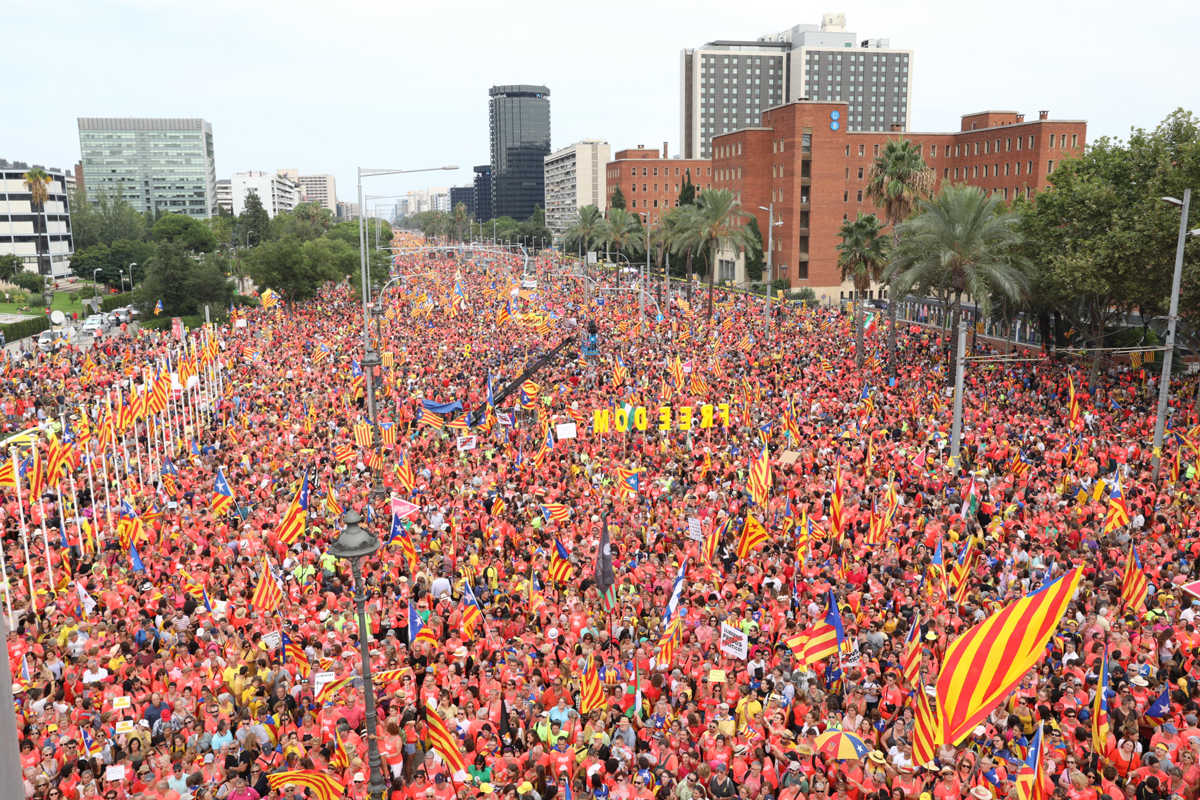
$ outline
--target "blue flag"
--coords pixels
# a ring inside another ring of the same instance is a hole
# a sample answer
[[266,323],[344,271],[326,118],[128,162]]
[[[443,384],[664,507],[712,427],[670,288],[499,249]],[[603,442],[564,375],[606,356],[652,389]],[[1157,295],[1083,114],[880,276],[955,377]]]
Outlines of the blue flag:
[[132,569],[135,572],[145,572],[146,569],[136,549],[136,545],[132,544],[130,546],[130,554]]

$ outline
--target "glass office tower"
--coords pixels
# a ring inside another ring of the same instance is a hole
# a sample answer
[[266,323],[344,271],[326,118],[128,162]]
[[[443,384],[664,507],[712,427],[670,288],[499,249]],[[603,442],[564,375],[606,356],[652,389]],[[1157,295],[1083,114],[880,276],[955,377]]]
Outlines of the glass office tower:
[[102,194],[112,197],[122,197],[139,211],[154,213],[179,213],[198,218],[208,218],[216,212],[216,186],[212,127],[202,119],[147,118],[78,118],[78,124],[85,186],[90,200],[94,201]]
[[490,135],[492,216],[507,216],[523,221],[531,216],[535,206],[544,206],[544,157],[550,153],[550,121],[549,90],[546,86],[528,85],[505,85],[491,87],[489,113]]

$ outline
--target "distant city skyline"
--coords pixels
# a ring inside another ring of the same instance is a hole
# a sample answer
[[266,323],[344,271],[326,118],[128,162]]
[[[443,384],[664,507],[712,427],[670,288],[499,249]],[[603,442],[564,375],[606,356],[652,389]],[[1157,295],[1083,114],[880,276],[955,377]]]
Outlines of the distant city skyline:
[[[1189,73],[1172,65],[1190,63],[1190,45],[1200,33],[1200,18],[1188,0],[1167,0],[1154,6],[1151,20],[1135,21],[1127,4],[1100,0],[1081,14],[1079,7],[1013,0],[1002,15],[941,0],[913,9],[870,0],[808,9],[760,0],[731,5],[703,0],[682,6],[613,1],[581,27],[575,9],[558,3],[530,2],[516,16],[506,7],[450,2],[419,7],[372,0],[355,0],[336,8],[311,0],[300,0],[285,7],[288,37],[262,37],[281,25],[281,7],[260,1],[215,0],[202,6],[170,5],[148,0],[65,0],[53,24],[56,57],[35,37],[11,37],[0,54],[0,66],[16,78],[0,89],[9,113],[0,127],[0,150],[6,157],[68,169],[80,159],[77,117],[164,117],[204,119],[212,125],[216,176],[289,166],[304,174],[333,174],[343,200],[353,200],[356,166],[414,168],[459,165],[433,182],[425,174],[371,179],[371,194],[401,193],[434,185],[465,186],[474,180],[473,166],[489,162],[487,90],[492,85],[537,83],[553,89],[553,151],[583,139],[604,138],[614,149],[660,146],[663,135],[680,131],[680,51],[719,38],[753,38],[831,12],[842,13],[861,36],[883,36],[914,53],[911,131],[954,130],[964,110],[1051,108],[1056,116],[1089,120],[1089,139],[1128,135],[1130,127],[1152,128],[1178,106],[1198,108],[1200,96]],[[19,3],[5,12],[14,31],[45,28],[44,8]],[[321,66],[301,69],[302,42],[321,42]],[[1144,59],[1112,59],[1110,45],[1154,55]],[[205,69],[167,68],[176,61]],[[683,153],[680,141],[672,140],[671,153]]]

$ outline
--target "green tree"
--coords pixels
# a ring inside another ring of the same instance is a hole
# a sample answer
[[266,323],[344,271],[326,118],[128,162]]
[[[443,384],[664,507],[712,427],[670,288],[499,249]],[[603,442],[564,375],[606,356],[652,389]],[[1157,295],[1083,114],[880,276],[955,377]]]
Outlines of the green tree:
[[[755,216],[751,213],[747,219],[746,227],[755,244],[754,251],[748,250],[745,261],[746,275],[748,281],[763,281],[765,244],[763,237]],[[768,286],[766,290],[770,292],[772,287]]]
[[934,199],[920,201],[920,213],[900,225],[900,238],[884,276],[891,286],[895,297],[903,297],[914,289],[933,292],[947,299],[952,310],[950,345],[957,341],[963,298],[968,295],[977,305],[982,318],[989,317],[996,297],[1016,302],[1028,295],[1029,280],[1022,268],[1020,217],[1006,208],[998,196],[986,194],[976,186],[946,186]]
[[609,209],[626,210],[626,201],[620,186],[616,186],[609,201]]
[[706,317],[711,332],[712,303],[719,248],[723,246],[750,254],[758,244],[752,238],[743,220],[747,215],[729,190],[710,190],[701,194],[695,205],[696,214],[687,218],[691,228],[684,233],[684,240],[692,239],[700,250],[708,251],[709,259],[708,270],[708,295]]
[[[1124,314],[1137,310],[1147,319],[1164,311],[1170,289],[1180,210],[1159,200],[1163,196],[1180,197],[1185,186],[1200,187],[1200,122],[1189,112],[1176,110],[1151,132],[1136,128],[1126,141],[1104,138],[1092,143],[1081,157],[1060,162],[1050,177],[1050,188],[1039,193],[1035,202],[1019,203],[1027,254],[1033,265],[1033,309],[1041,316],[1043,332],[1049,340],[1051,316],[1075,333],[1072,343],[1099,348]],[[1186,271],[1180,314],[1200,323],[1200,306],[1189,301],[1190,271]],[[1194,263],[1200,248],[1194,241],[1188,245],[1185,268]],[[1102,351],[1096,351],[1092,367],[1093,380],[1100,372]],[[1194,198],[1191,227],[1200,222],[1200,209]]]
[[90,202],[84,190],[77,189],[71,203],[71,219],[73,243],[76,250],[82,250],[96,244],[109,244],[117,240],[145,240],[147,231],[146,217],[121,197],[113,198],[103,191],[97,195],[94,202]]
[[198,259],[183,245],[175,241],[165,240],[158,243],[147,267],[145,279],[136,294],[136,302],[148,313],[160,299],[166,315],[190,315],[199,313],[205,304],[221,308],[226,307],[232,298],[233,285],[224,278],[227,266],[223,257],[216,254],[208,254]]
[[[40,217],[35,220],[34,229],[39,235],[35,237],[35,249],[40,273],[46,275],[50,274],[51,268],[48,245],[49,239],[45,213],[45,204],[48,198],[48,188],[53,179],[42,167],[34,167],[23,174],[22,179],[26,188],[31,194],[31,208],[35,213],[42,212]],[[46,247],[43,249],[43,239],[41,234],[46,234]]]
[[201,221],[186,215],[174,213],[167,213],[158,218],[151,229],[151,239],[156,242],[169,242],[179,244],[191,253],[210,252],[216,248],[217,241],[210,227]]
[[0,280],[9,281],[19,271],[23,269],[23,263],[19,256],[9,254],[0,255]]
[[464,203],[460,202],[453,208],[453,224],[454,236],[457,241],[462,242],[466,240],[466,234],[469,217],[467,209]]
[[236,219],[228,212],[221,208],[218,214],[204,221],[209,228],[218,247],[227,247],[235,244],[235,233]]
[[839,233],[842,241],[837,245],[839,264],[843,281],[851,280],[855,290],[855,352],[857,365],[862,366],[864,359],[863,326],[863,299],[872,283],[880,280],[886,257],[886,239],[882,233],[882,227],[876,215],[865,215],[858,213],[856,220],[844,220]]
[[270,218],[256,192],[250,190],[246,197],[243,211],[239,216],[235,231],[239,243],[244,246],[251,246],[266,242],[270,235]]
[[694,186],[690,177],[690,169],[685,169],[683,182],[681,186],[680,193],[678,198],[677,207],[694,204],[696,195]]
[[[866,192],[873,203],[883,211],[884,216],[893,229],[893,246],[899,241],[898,224],[910,216],[920,200],[929,196],[933,189],[936,176],[923,160],[920,145],[902,138],[888,140],[882,153],[876,157],[868,176]],[[890,292],[889,303],[888,360],[889,368],[894,375],[896,365],[896,325],[897,303],[903,299]]]
[[291,211],[278,214],[269,222],[270,239],[279,239],[292,237],[305,241],[313,240],[326,234],[333,224],[332,212],[316,203],[300,203]]
[[144,279],[146,266],[153,256],[155,251],[154,244],[142,241],[122,239],[108,244],[95,244],[74,254],[72,258],[71,268],[73,273],[82,279],[90,281],[95,277],[98,282],[109,287],[118,288],[123,283],[121,273],[125,272],[125,281],[131,281],[131,285],[136,285]]
[[598,208],[594,205],[589,205],[580,209],[575,219],[564,235],[564,245],[572,249],[577,249],[582,252],[589,250],[596,243],[604,225],[604,219]]
[[637,245],[642,241],[644,234],[638,217],[622,208],[611,208],[601,234],[607,248],[615,249],[619,253],[624,253],[628,259],[637,252]]

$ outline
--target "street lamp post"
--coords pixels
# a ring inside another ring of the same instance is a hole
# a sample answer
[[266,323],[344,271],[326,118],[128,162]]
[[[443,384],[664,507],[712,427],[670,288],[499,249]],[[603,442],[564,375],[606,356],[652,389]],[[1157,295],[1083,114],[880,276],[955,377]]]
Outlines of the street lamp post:
[[389,788],[384,778],[377,736],[377,716],[369,649],[370,632],[366,622],[365,604],[366,594],[361,568],[363,560],[377,551],[381,545],[378,538],[360,526],[361,516],[352,510],[343,515],[345,526],[336,540],[329,545],[328,552],[336,558],[350,561],[353,580],[353,594],[356,608],[360,649],[369,770],[368,797],[372,800],[383,800]]
[[[362,366],[364,371],[368,410],[375,439],[379,437],[378,422],[375,414],[374,391],[374,367],[368,370],[368,359],[372,360],[376,367],[380,363],[378,354],[372,350],[369,337],[370,325],[370,291],[367,246],[368,238],[365,223],[365,212],[362,184],[363,177],[406,174],[434,171],[451,171],[459,169],[455,164],[443,167],[415,169],[357,168],[357,195],[359,215],[360,278],[361,282],[363,315],[362,340],[364,352]],[[372,489],[373,493],[381,486],[377,486]]]
[[763,336],[765,341],[769,333],[771,297],[774,277],[773,272],[773,228],[782,224],[783,220],[775,221],[773,215],[773,201],[766,207],[758,207],[762,210],[768,210],[769,215],[768,232],[768,249],[767,260],[766,297]]
[[[1169,394],[1169,384],[1172,365],[1182,268],[1185,242],[1189,234],[1188,223],[1191,189],[1185,188],[1182,200],[1171,197],[1163,197],[1162,200],[1180,207],[1180,219],[1168,316],[1167,334],[1159,389],[1159,393],[1153,443],[1153,480],[1157,481],[1160,473],[1161,465],[1161,452]],[[1200,234],[1200,229],[1190,232],[1194,235]]]
[[[128,266],[129,290],[132,291],[133,282],[132,277],[132,271],[135,266],[137,266],[137,262],[131,262]],[[122,285],[122,289],[124,288]]]
[[97,274],[103,269],[99,268],[93,269],[93,275],[94,301],[98,296],[98,287]]

